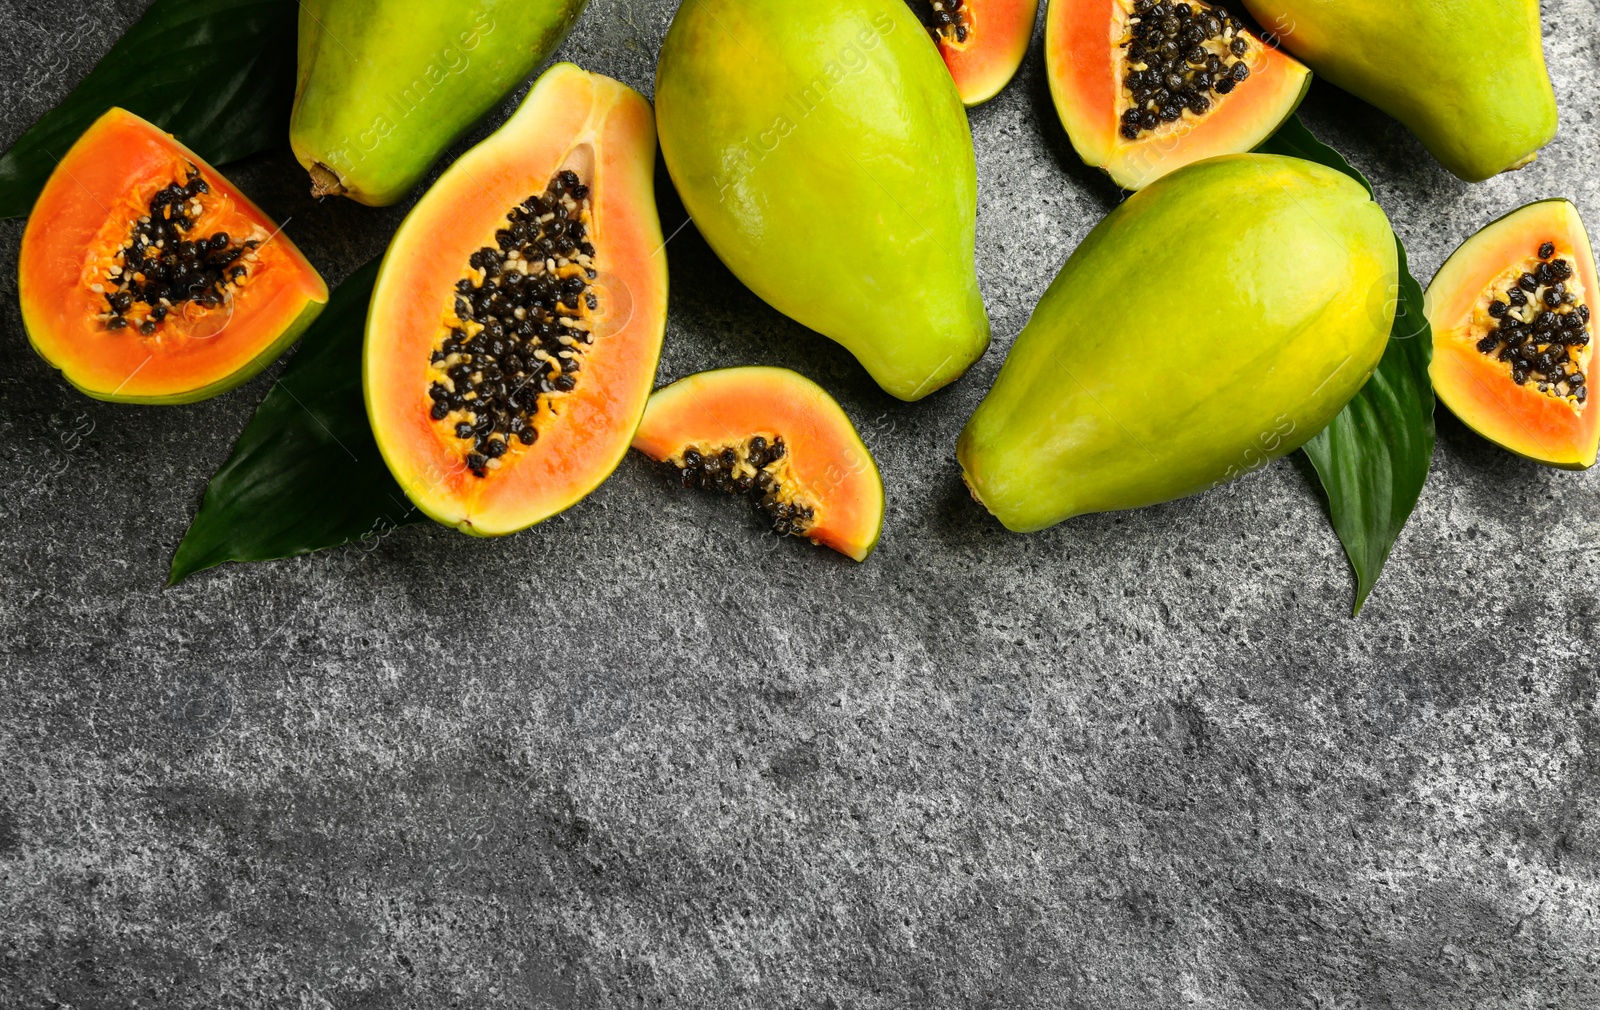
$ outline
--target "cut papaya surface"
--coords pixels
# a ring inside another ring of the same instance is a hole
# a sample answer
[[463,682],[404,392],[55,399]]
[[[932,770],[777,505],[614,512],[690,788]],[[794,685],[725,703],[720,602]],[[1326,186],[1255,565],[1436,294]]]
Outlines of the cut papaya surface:
[[971,108],[996,96],[1015,75],[1025,57],[1037,16],[1038,0],[906,0],[936,44],[955,82],[964,105]]
[[1240,20],[1223,9],[1198,2],[1170,3],[1163,0],[1051,0],[1046,17],[1046,70],[1055,107],[1075,149],[1085,162],[1105,170],[1122,189],[1136,190],[1181,167],[1213,156],[1249,152],[1275,132],[1296,110],[1309,87],[1311,74],[1302,64],[1253,35]]
[[884,509],[883,484],[875,461],[840,405],[818,385],[788,369],[750,366],[711,371],[688,376],[655,392],[632,445],[644,454],[669,466],[682,485],[747,496],[771,521],[777,534],[801,536],[862,562],[880,540]]
[[199,156],[151,123],[115,107],[94,123],[62,158],[30,214],[19,257],[19,291],[24,324],[34,349],[75,387],[97,399],[135,403],[184,403],[204,399],[236,387],[264,369],[308,326],[328,300],[328,289],[318,273],[275,223]]
[[604,481],[625,454],[653,385],[665,325],[667,272],[653,189],[655,130],[649,102],[625,84],[560,63],[541,76],[511,120],[449,168],[406,218],[384,259],[369,312],[363,370],[368,412],[378,446],[399,484],[424,514],[469,534],[498,536],[527,527],[571,507]]
[[1593,346],[1600,333],[1594,311],[1600,287],[1591,245],[1578,210],[1567,200],[1554,199],[1528,205],[1484,228],[1460,246],[1443,265],[1426,292],[1425,307],[1435,335],[1430,373],[1437,395],[1467,426],[1508,450],[1549,466],[1582,470],[1594,465],[1600,443],[1600,422],[1590,390],[1600,377]]

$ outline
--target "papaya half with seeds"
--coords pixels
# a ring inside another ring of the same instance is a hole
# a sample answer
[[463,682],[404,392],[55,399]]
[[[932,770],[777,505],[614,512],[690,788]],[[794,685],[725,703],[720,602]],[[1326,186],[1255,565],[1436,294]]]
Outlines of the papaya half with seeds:
[[970,490],[1008,529],[1032,532],[1081,514],[1148,506],[1218,486],[1298,447],[1326,426],[1365,383],[1383,355],[1396,312],[1399,250],[1387,218],[1358,181],[1341,172],[1299,159],[1247,153],[1215,158],[1178,170],[1130,197],[1099,224],[1069,258],[1018,337],[995,384],[961,434],[957,454]]
[[714,251],[739,279],[777,310],[846,346],[885,390],[902,399],[917,400],[959,377],[988,346],[989,324],[975,275],[976,165],[967,118],[951,77],[903,0],[845,0],[824,6],[775,0],[697,0],[679,7],[660,53],[656,98],[664,159],[688,212]]
[[454,142],[528,76],[558,47],[584,8],[585,0],[300,0],[298,19],[298,77],[290,128],[291,145],[299,161],[311,173],[314,196],[345,196],[367,205],[384,206],[400,201]]
[[1289,50],[1312,67],[1319,76],[1388,113],[1412,131],[1443,166],[1463,180],[1474,182],[1529,164],[1558,131],[1557,103],[1544,59],[1538,0],[1244,0],[1246,8]]
[[652,395],[632,446],[667,467],[684,486],[746,496],[771,522],[775,533],[803,537],[863,562],[880,538],[884,511],[884,489],[876,463],[843,409],[819,386],[789,369],[751,366],[697,373],[660,389]]
[[1595,315],[1600,303],[1600,282],[1587,232],[1575,206],[1557,198],[1528,205],[1487,226],[1460,246],[1443,265],[1426,291],[1425,308],[1433,330],[1432,382],[1439,398],[1464,423],[1499,446],[1538,462],[1565,469],[1586,469],[1594,464],[1600,443],[1600,417],[1589,391],[1600,379],[1594,348],[1600,332]]
[[204,160],[157,126],[115,107],[98,119],[60,160],[31,212],[21,245],[18,284],[24,327],[35,350],[79,390],[96,399],[126,403],[171,404],[194,402],[231,390],[259,373],[295,341],[328,302],[324,280],[276,224]]
[[653,186],[655,135],[649,103],[635,91],[608,78],[560,63],[543,74],[507,123],[450,167],[404,220],[383,261],[368,315],[363,368],[366,403],[377,445],[396,480],[420,510],[440,523],[483,537],[527,528],[575,504],[605,480],[625,455],[654,382],[666,318],[667,272]]
[[1198,2],[1173,3],[1168,0],[1051,0],[1047,11],[1046,52],[1048,79],[1055,107],[1077,153],[1088,164],[1103,169],[1123,189],[1137,190],[1171,171],[1209,157],[1248,152],[1270,137],[1296,110],[1310,86],[1310,72],[1304,65],[1261,41],[1225,9]]
[[1038,0],[905,0],[937,45],[965,105],[972,108],[996,96],[1016,74],[1026,54],[1037,16]]

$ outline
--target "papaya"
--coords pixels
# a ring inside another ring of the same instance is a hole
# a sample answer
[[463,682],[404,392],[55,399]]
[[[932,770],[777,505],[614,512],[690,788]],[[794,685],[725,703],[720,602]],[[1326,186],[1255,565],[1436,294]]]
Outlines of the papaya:
[[1588,401],[1588,391],[1600,378],[1594,348],[1600,329],[1593,312],[1600,289],[1592,247],[1577,209],[1567,200],[1553,199],[1530,204],[1490,224],[1463,243],[1442,266],[1425,293],[1425,311],[1433,329],[1433,356],[1429,372],[1438,398],[1468,427],[1512,452],[1553,467],[1584,470],[1594,465],[1600,441],[1600,415]]
[[604,481],[626,453],[654,381],[665,326],[667,275],[653,186],[655,135],[650,105],[641,95],[616,81],[559,63],[541,75],[511,119],[449,168],[406,216],[382,262],[369,309],[363,356],[363,381],[368,415],[379,450],[399,485],[426,516],[469,534],[492,537],[520,530],[571,507]]
[[1323,78],[1388,113],[1412,131],[1443,166],[1463,180],[1475,182],[1530,164],[1558,132],[1557,102],[1544,60],[1538,0],[1244,0],[1245,6],[1279,41]]
[[93,398],[124,403],[169,404],[194,402],[231,390],[259,373],[297,339],[329,300],[324,280],[277,224],[198,155],[158,127],[121,108],[112,108],[95,121],[61,158],[32,209],[19,252],[18,285],[24,327],[35,350],[71,384]]
[[884,489],[876,463],[843,409],[824,389],[792,370],[772,367],[736,367],[694,374],[662,388],[651,396],[632,446],[668,469],[673,479],[687,488],[699,488],[748,497],[778,535],[803,537],[863,562],[880,539],[884,510]]
[[386,206],[402,200],[449,147],[539,66],[560,44],[584,8],[585,0],[303,0],[299,3],[297,86],[291,115],[290,142],[298,161],[310,172],[314,196],[344,196],[371,206]]
[[1247,154],[1217,157],[1180,169],[1134,194],[1096,226],[1063,266],[1013,346],[994,385],[959,436],[958,458],[971,493],[1012,531],[1036,531],[1080,514],[1143,507],[1196,493],[1233,479],[1298,447],[1327,425],[1364,384],[1383,355],[1396,312],[1399,249],[1387,218],[1358,180],[1322,165],[1280,156]]
[[770,0],[698,0],[678,7],[660,54],[656,94],[658,124],[665,163],[688,212],[713,250],[739,279],[780,312],[844,345],[887,392],[906,400],[919,399],[959,377],[988,347],[989,323],[975,275],[976,164],[966,115],[953,81],[914,15],[902,0],[844,0],[827,6]]
[[1175,169],[1209,157],[1251,151],[1271,135],[1294,113],[1310,86],[1310,70],[1278,49],[1266,45],[1226,10],[1200,2],[1176,3],[1162,0],[1051,0],[1047,12],[1046,43],[1047,76],[1054,104],[1076,152],[1088,164],[1106,171],[1122,189],[1137,190]]
[[1038,0],[907,0],[908,5],[938,47],[964,104],[970,108],[996,96],[1016,74],[1027,51],[1037,16]]

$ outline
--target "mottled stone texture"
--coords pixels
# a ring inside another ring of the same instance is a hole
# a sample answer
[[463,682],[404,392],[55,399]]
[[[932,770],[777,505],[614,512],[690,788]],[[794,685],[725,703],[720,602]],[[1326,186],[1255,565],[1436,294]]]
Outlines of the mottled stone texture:
[[[1038,39],[1019,81],[972,117],[982,179],[978,259],[997,344],[964,381],[914,406],[885,397],[842,350],[776,315],[730,277],[690,226],[669,242],[673,296],[662,378],[738,362],[793,365],[836,392],[881,460],[891,502],[883,546],[865,566],[766,536],[735,503],[678,490],[636,458],[569,515],[500,543],[420,526],[322,557],[215,571],[163,592],[162,574],[201,493],[271,379],[196,407],[145,409],[92,403],[62,385],[25,345],[14,293],[20,222],[0,224],[0,655],[0,1006],[93,1008],[798,1007],[1339,1008],[1593,1008],[1600,1003],[1600,710],[1596,709],[1600,482],[1513,459],[1444,416],[1433,480],[1365,614],[1350,619],[1351,579],[1303,463],[1284,461],[1234,487],[1132,514],[1083,518],[1030,538],[1005,533],[965,496],[952,458],[955,437],[1059,263],[1119,197],[1074,158],[1050,109]],[[1473,187],[1449,178],[1395,122],[1321,85],[1306,105],[1307,122],[1372,176],[1424,280],[1475,227],[1532,198],[1566,194],[1600,222],[1599,16],[1592,0],[1546,0],[1546,43],[1565,116],[1561,137],[1532,169]],[[64,5],[0,0],[0,144],[57,101],[140,12],[140,0]],[[379,251],[404,211],[312,204],[293,158],[277,152],[233,173],[335,280]],[[671,0],[594,0],[563,55],[648,91]],[[666,231],[684,220],[662,177]]]

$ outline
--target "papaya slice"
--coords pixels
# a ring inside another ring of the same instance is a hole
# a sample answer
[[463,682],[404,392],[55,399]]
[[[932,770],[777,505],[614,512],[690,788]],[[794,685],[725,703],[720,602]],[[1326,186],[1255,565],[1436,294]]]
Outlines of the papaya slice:
[[24,325],[34,349],[73,385],[93,398],[117,402],[167,404],[194,402],[231,390],[259,373],[304,331],[329,299],[327,285],[275,222],[195,153],[151,123],[118,107],[98,118],[65,155],[43,189],[30,216],[19,253],[19,292]]
[[1037,16],[1038,0],[906,0],[936,44],[955,82],[963,104],[969,108],[983,103],[997,95],[1016,74],[1027,51]]
[[1298,109],[1312,78],[1306,66],[1258,38],[1225,9],[1198,2],[1173,3],[1168,0],[1051,0],[1046,17],[1047,75],[1055,107],[1077,153],[1088,164],[1103,169],[1122,189],[1137,190],[1181,167],[1206,158],[1250,151],[1269,137]]
[[652,394],[632,447],[668,467],[684,486],[747,496],[771,520],[776,534],[801,536],[863,562],[880,538],[884,509],[883,485],[876,463],[843,409],[818,385],[789,369],[749,366],[697,373],[669,385]]
[[1438,397],[1468,426],[1494,443],[1525,457],[1560,469],[1586,469],[1595,463],[1600,440],[1600,420],[1590,390],[1600,378],[1594,347],[1600,331],[1594,311],[1600,291],[1593,251],[1578,210],[1567,200],[1554,199],[1530,204],[1485,227],[1458,248],[1436,274],[1425,295],[1425,309],[1433,330],[1433,356],[1429,371]]
[[401,224],[380,269],[368,318],[363,370],[368,413],[379,449],[400,486],[425,515],[472,535],[504,535],[527,527],[569,508],[603,482],[625,455],[654,381],[665,326],[667,275],[653,186],[655,131],[649,102],[622,83],[560,63],[541,76],[510,120],[448,169]]

